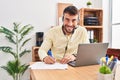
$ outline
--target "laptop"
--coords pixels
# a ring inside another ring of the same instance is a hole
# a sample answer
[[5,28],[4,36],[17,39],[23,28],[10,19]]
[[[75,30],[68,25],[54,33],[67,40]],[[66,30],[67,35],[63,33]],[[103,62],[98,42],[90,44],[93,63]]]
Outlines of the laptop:
[[80,44],[78,45],[78,49],[76,59],[77,60],[69,62],[68,64],[75,67],[81,66],[85,66],[99,64],[100,62],[100,58],[105,56],[106,54],[106,53],[108,46],[109,43],[88,43],[84,44]]

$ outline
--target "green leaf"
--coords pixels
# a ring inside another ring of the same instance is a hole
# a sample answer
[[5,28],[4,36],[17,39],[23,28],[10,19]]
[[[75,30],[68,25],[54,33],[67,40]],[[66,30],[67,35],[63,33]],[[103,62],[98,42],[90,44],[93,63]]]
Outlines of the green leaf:
[[10,53],[11,54],[16,58],[16,56],[15,52],[13,52],[11,47],[7,46],[2,46],[1,48],[0,46],[0,50],[6,53]]
[[18,27],[21,25],[19,24],[14,22],[13,24],[14,26],[14,30],[17,34],[18,32]]
[[32,26],[30,27],[29,27],[21,33],[21,35],[22,37],[28,34],[33,28]]
[[22,35],[21,38],[18,40],[19,42],[20,43],[24,37]]
[[33,27],[29,25],[24,26],[20,31],[21,37],[21,39],[20,37],[19,42],[21,42],[25,35],[26,36],[33,28]]
[[88,0],[87,5],[91,5],[93,4],[89,1]]
[[15,75],[11,68],[9,67],[11,66],[2,66],[0,67],[7,71],[9,75],[11,75],[14,79]]
[[[25,72],[29,65],[24,65],[26,64],[21,65],[20,58],[27,53],[29,53],[32,51],[24,49],[21,53],[21,50],[19,49],[23,48],[24,45],[29,41],[30,41],[31,38],[30,38],[23,40],[28,33],[33,29],[33,28],[34,27],[29,24],[22,27],[21,28],[20,24],[14,22],[13,25],[14,29],[13,27],[12,31],[2,26],[0,28],[0,33],[2,33],[6,35],[4,36],[8,39],[10,43],[14,43],[14,46],[8,47],[10,46],[4,46],[0,47],[0,50],[6,53],[10,53],[9,54],[13,55],[15,60],[11,61],[8,62],[6,66],[2,66],[2,68],[6,70],[13,78],[15,80],[17,76],[23,75],[24,71]],[[15,47],[13,51],[12,47]]]
[[30,38],[28,39],[26,39],[22,44],[20,48],[20,51],[22,47],[30,40],[32,39]]
[[30,50],[26,50],[26,49],[20,53],[19,56],[21,57],[27,53],[30,53],[32,51]]
[[110,68],[109,67],[105,65],[106,66],[101,66],[99,70],[100,73],[105,74],[111,74],[112,72]]
[[2,46],[1,48],[0,46],[0,50],[2,50],[4,52],[8,52],[9,53],[11,49],[12,51],[12,47],[6,46]]
[[24,64],[20,66],[19,67],[19,73],[21,73],[23,75],[25,71],[26,71],[29,66],[29,65]]
[[23,26],[21,30],[19,31],[20,35],[24,30],[26,30],[27,27],[32,26],[29,24],[24,26]]
[[22,65],[21,65],[19,60],[17,59],[15,60],[9,61],[6,66],[1,66],[1,68],[2,68],[8,72],[8,74],[12,76],[14,80],[16,76],[16,74],[22,74],[23,75],[25,71],[26,71],[29,66],[29,65],[24,64]]
[[16,43],[13,38],[12,36],[7,35],[5,36],[11,43],[16,44]]
[[14,61],[9,61],[6,66],[2,66],[1,68],[5,69],[14,79],[17,72],[18,74],[19,72],[18,67],[20,64],[19,60],[12,60]]
[[12,31],[6,28],[1,26],[0,28],[0,32],[5,34],[8,35],[13,36],[14,34]]

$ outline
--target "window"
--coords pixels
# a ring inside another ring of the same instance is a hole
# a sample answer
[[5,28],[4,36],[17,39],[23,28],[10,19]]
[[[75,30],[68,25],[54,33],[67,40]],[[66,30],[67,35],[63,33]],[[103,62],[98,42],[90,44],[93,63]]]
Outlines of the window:
[[111,1],[111,5],[112,9],[111,7],[112,11],[111,9],[112,13],[112,47],[115,48],[120,48],[120,35],[119,37],[120,33],[120,9],[119,11],[120,3],[119,5],[120,1],[120,0],[109,0]]

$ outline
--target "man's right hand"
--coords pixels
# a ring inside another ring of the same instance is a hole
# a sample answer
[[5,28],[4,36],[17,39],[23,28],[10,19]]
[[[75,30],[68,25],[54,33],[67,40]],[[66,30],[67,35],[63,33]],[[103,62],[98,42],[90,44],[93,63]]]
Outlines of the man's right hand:
[[43,60],[46,64],[54,64],[56,62],[55,58],[54,58],[50,56],[46,56]]

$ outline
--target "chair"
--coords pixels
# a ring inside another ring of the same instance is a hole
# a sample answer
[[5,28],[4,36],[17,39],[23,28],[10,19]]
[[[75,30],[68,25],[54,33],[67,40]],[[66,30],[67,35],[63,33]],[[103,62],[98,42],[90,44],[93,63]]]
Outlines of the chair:
[[34,62],[41,61],[38,54],[39,47],[33,46],[32,49],[32,62]]
[[[32,49],[32,62],[36,62],[41,61],[39,55],[38,56],[38,51],[40,47],[33,46]],[[48,54],[49,55],[51,55],[51,51],[49,49]]]
[[108,48],[107,51],[107,53],[106,53],[109,57],[113,55],[115,57],[117,57],[120,61],[120,49],[112,48]]

